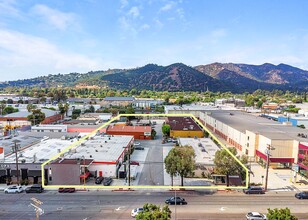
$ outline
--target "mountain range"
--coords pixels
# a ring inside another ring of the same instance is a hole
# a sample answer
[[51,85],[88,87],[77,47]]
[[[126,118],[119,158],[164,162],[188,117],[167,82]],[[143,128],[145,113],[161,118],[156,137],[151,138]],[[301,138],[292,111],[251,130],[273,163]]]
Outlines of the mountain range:
[[277,89],[295,91],[308,91],[308,71],[284,64],[275,65],[268,63],[257,65],[226,63],[215,63],[193,67],[180,63],[176,63],[166,66],[162,66],[154,64],[149,64],[142,67],[131,69],[113,69],[105,71],[93,71],[86,73],[76,73],[42,76],[30,79],[25,79],[13,81],[0,82],[0,89],[11,86],[22,87],[68,87],[79,87],[96,86],[115,89],[136,89],[140,90],[145,89],[159,91],[204,91],[208,90],[213,91],[229,91],[237,93],[244,92],[251,92],[258,89],[269,90]]

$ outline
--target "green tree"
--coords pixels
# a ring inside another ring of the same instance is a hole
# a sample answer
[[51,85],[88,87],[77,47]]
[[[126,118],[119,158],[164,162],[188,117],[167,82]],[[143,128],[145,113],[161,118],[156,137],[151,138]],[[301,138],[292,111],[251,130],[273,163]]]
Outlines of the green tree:
[[36,109],[36,105],[32,104],[28,104],[27,107],[28,112],[30,112],[34,109]]
[[45,113],[41,112],[41,109],[32,109],[32,114],[31,114],[27,116],[27,120],[31,122],[32,125],[36,125],[42,123],[40,122],[44,121],[45,117]]
[[269,208],[268,207],[268,212],[267,216],[268,220],[298,220],[298,218],[296,216],[292,215],[290,209],[288,208],[284,208],[278,209],[276,208],[272,210]]
[[8,106],[3,109],[3,114],[10,114],[16,112],[18,112],[18,109],[15,109],[15,108],[11,106]]
[[1,115],[5,114],[4,113],[4,110],[6,106],[5,101],[1,101],[0,105]]
[[69,108],[69,104],[67,103],[64,104],[64,109],[66,116],[67,116]]
[[139,213],[136,216],[136,220],[170,220],[171,218],[171,211],[167,205],[165,206],[161,209],[160,206],[158,206],[154,204],[150,204],[146,203],[145,205],[144,203],[143,209],[144,211]]
[[170,136],[170,125],[166,124],[165,123],[162,127],[162,133],[167,136]]
[[226,149],[223,149],[216,151],[214,161],[215,167],[214,171],[216,175],[217,174],[226,175],[227,179],[227,186],[229,186],[229,175],[239,175],[242,179],[245,178],[246,171],[245,170],[234,158],[229,152],[231,152],[237,159],[241,161],[241,163],[245,165],[246,167],[248,160],[246,155],[244,155],[240,158],[241,157],[237,156],[237,152],[236,148],[232,147],[230,147],[229,149],[228,147],[229,153]]
[[72,119],[75,119],[79,117],[81,113],[81,109],[74,109],[72,112]]
[[[177,146],[172,149],[168,154],[164,161],[166,167],[166,172],[172,176],[177,175],[181,176],[181,186],[185,185],[184,184],[184,177],[186,177],[192,174],[195,168],[195,153],[192,147],[190,146],[184,145],[186,146]],[[174,170],[175,168],[175,172],[174,174]]]

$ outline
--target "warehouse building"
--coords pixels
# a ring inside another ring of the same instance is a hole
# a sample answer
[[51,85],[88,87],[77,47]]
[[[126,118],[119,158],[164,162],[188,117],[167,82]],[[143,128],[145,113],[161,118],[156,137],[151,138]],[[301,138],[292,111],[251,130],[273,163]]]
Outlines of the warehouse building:
[[304,133],[308,133],[302,129],[288,125],[282,124],[272,120],[257,116],[250,115],[246,113],[237,111],[207,111],[200,113],[200,118],[211,131],[224,139],[227,144],[237,148],[237,149],[240,154],[244,154],[248,156],[250,160],[255,160],[261,163],[265,164],[267,158],[268,152],[267,150],[270,145],[271,148],[270,155],[271,166],[274,168],[290,168],[295,164],[299,164],[299,150],[302,145],[303,149],[303,154],[307,153],[306,149],[303,143],[308,141]]
[[166,122],[166,124],[170,125],[170,137],[176,138],[181,137],[191,138],[196,137],[201,138],[204,136],[204,132],[203,131],[197,123],[190,117],[167,117]]

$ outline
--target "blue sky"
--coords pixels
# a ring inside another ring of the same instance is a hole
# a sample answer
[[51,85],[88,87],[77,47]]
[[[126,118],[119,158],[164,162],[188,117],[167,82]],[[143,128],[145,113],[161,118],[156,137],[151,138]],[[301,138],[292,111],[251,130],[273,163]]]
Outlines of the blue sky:
[[52,74],[76,72],[84,73],[93,70],[105,70],[111,68],[129,68],[138,67],[151,63],[162,65],[168,65],[177,62],[182,62],[191,66],[220,62],[246,63],[259,65],[266,62],[275,64],[284,63],[308,70],[308,1],[304,0],[194,0],[58,0],[0,0],[0,81],[13,80]]

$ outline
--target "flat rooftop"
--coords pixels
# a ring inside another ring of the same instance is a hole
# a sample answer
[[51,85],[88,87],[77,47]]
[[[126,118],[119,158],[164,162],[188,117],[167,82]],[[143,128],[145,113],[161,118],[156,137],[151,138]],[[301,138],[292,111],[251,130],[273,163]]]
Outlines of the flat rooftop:
[[264,136],[272,139],[295,140],[302,142],[307,142],[308,140],[307,138],[303,138],[298,136],[298,134],[308,134],[308,130],[296,127],[289,125],[282,125],[284,124],[269,119],[239,111],[227,111],[222,110],[218,111],[206,111],[209,115],[217,120],[234,128],[244,133],[248,130],[253,132],[258,133]]
[[[73,143],[72,142],[72,141],[67,140],[53,139],[46,139],[48,140],[43,140],[36,144],[18,152],[18,160],[21,164],[23,160],[24,163],[42,163],[48,160],[53,156],[57,154],[66,147]],[[5,157],[5,163],[15,163],[16,161],[15,154],[11,154],[10,156]]]
[[178,130],[176,131],[183,130],[201,131],[203,131],[202,130],[196,122],[190,117],[167,117],[167,124],[169,124],[171,130]]
[[209,138],[200,138],[196,139],[192,138],[179,138],[179,144],[182,146],[187,145],[192,146],[195,152],[196,156],[195,158],[196,164],[200,164],[209,165],[211,166],[214,165],[214,160],[216,151],[221,149]]
[[[0,147],[3,147],[4,149],[4,154],[6,155],[12,152],[12,146],[16,145],[15,144],[14,141],[16,141],[19,148],[20,149],[38,142],[41,140],[41,137],[29,136],[28,135],[23,133],[24,132],[18,132],[20,133],[16,136],[11,135],[10,138],[7,136],[8,137],[1,137],[2,140],[0,140]],[[9,138],[9,139],[5,139],[8,138]]]
[[107,134],[110,130],[110,132],[151,132],[152,129],[151,126],[119,126],[109,125],[107,128]]
[[114,136],[108,135],[100,136],[95,136],[90,138],[81,145],[72,149],[67,153],[63,156],[67,159],[73,159],[82,158],[83,156],[87,159],[94,159],[94,162],[116,162],[121,155],[126,149],[125,148],[132,144],[134,139],[133,136],[124,136],[126,135],[120,136],[116,135]]

